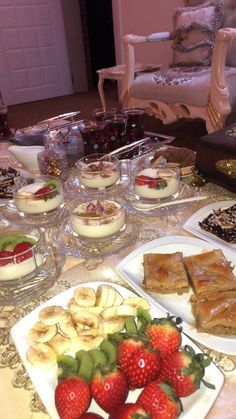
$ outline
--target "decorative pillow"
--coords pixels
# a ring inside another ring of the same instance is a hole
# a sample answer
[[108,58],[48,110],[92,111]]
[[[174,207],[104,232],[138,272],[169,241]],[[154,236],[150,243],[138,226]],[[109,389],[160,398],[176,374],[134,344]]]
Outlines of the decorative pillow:
[[172,47],[174,51],[173,58],[173,62],[170,66],[186,66],[207,65],[211,65],[212,56],[215,40],[215,36],[218,29],[222,26],[223,20],[223,0],[212,0],[196,7],[176,8],[174,15],[174,25],[175,29],[173,35],[174,39]]
[[[223,27],[225,27],[236,28],[236,0],[224,0],[224,18]],[[228,66],[236,67],[236,40],[232,40],[229,45],[227,53],[227,57],[226,62]]]

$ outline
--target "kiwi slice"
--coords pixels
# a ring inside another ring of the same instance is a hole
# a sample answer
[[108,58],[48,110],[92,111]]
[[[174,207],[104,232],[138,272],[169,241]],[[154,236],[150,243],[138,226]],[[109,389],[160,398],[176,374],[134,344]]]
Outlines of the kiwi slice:
[[128,316],[130,317],[126,317],[125,322],[125,328],[128,334],[136,335],[137,333],[137,327],[135,319],[133,316]]
[[107,357],[103,351],[97,349],[93,349],[89,351],[89,352],[92,357],[93,361],[93,370],[95,370],[97,368],[102,368],[106,366],[108,360]]
[[69,355],[59,355],[57,359],[58,370],[57,371],[57,376],[58,382],[62,381],[64,379],[69,376],[72,376],[77,375],[78,369],[78,360],[73,357]]
[[88,382],[90,381],[93,373],[93,360],[92,355],[88,352],[90,351],[81,350],[76,353],[76,359],[78,362],[78,375],[79,377],[84,379]]
[[48,188],[56,189],[59,185],[59,181],[55,180],[57,179],[54,179],[50,180],[43,185],[44,188],[50,187]]
[[14,250],[15,246],[20,243],[22,242],[26,242],[32,245],[33,246],[36,242],[36,240],[24,235],[15,235],[11,234],[13,235],[8,235],[0,236],[0,251],[6,250],[10,251]]
[[105,354],[110,362],[111,365],[116,365],[117,363],[117,349],[115,345],[113,343],[106,339],[104,339],[100,346],[100,350],[105,353]]

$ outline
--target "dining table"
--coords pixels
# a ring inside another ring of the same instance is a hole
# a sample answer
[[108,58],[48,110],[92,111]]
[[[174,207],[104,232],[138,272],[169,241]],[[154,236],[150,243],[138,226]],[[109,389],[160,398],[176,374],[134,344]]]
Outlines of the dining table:
[[[117,253],[108,255],[82,259],[71,256],[66,256],[64,265],[56,282],[46,293],[22,305],[10,306],[0,306],[0,313],[0,408],[0,418],[9,419],[37,419],[50,418],[35,389],[20,358],[10,334],[11,328],[22,318],[44,302],[61,292],[81,283],[91,281],[108,281],[129,287],[123,278],[119,276],[114,267],[133,250],[138,248],[142,245],[158,238],[173,235],[179,235],[193,237],[190,233],[183,229],[183,225],[188,218],[199,209],[212,202],[227,200],[236,200],[236,194],[224,188],[213,183],[207,182],[201,188],[201,193],[207,196],[206,200],[198,200],[181,205],[178,209],[167,210],[163,208],[156,216],[134,214],[136,233],[132,241],[128,246]],[[224,384],[214,404],[207,415],[207,419],[235,419],[236,403],[236,356],[227,355],[216,351],[197,343],[200,348],[211,356],[213,361],[222,372],[224,376]],[[4,141],[0,146],[0,154],[1,158],[9,159],[12,165],[13,160],[8,151],[9,143]],[[0,206],[0,215],[3,208]]]

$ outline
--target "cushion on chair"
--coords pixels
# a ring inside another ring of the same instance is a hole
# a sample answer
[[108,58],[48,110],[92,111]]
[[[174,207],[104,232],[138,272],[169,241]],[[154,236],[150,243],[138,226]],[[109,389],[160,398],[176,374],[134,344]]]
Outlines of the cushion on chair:
[[[178,67],[160,71],[153,73],[147,73],[140,75],[135,79],[130,88],[130,95],[136,98],[151,101],[162,101],[166,103],[180,103],[192,106],[196,106],[203,107],[207,105],[209,96],[210,88],[211,67],[201,66],[195,67]],[[226,75],[230,93],[232,95],[230,100],[232,104],[236,102],[236,89],[232,87],[236,85],[236,68],[228,68],[226,70]]]
[[[224,0],[224,17],[223,26],[226,27],[236,28],[236,0]],[[228,49],[226,62],[228,66],[236,67],[236,40],[232,40],[229,45]]]
[[172,47],[174,51],[172,66],[182,66],[211,65],[211,62],[215,39],[216,31],[222,26],[223,18],[223,0],[212,0],[196,7],[185,7],[176,9],[174,15],[174,39]]

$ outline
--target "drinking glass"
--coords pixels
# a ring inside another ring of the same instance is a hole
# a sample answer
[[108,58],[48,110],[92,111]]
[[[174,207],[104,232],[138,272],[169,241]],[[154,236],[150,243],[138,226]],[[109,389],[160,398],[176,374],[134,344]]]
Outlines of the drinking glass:
[[127,124],[127,143],[131,143],[137,140],[144,138],[144,109],[131,107],[133,108],[124,108],[122,112],[128,117]]
[[126,115],[122,114],[112,114],[114,115],[107,116],[103,118],[103,121],[105,125],[105,136],[108,140],[110,151],[114,150],[125,145],[126,143],[126,130],[128,117]]
[[105,126],[103,122],[97,122],[92,120],[90,121],[82,121],[79,125],[79,129],[83,140],[84,148],[84,155],[87,155],[95,153],[106,153],[110,151],[109,143],[109,139],[105,135],[104,130]]
[[98,122],[102,122],[102,121],[104,117],[112,115],[116,113],[117,111],[117,109],[115,108],[97,108],[99,109],[94,109],[92,112],[93,119]]

